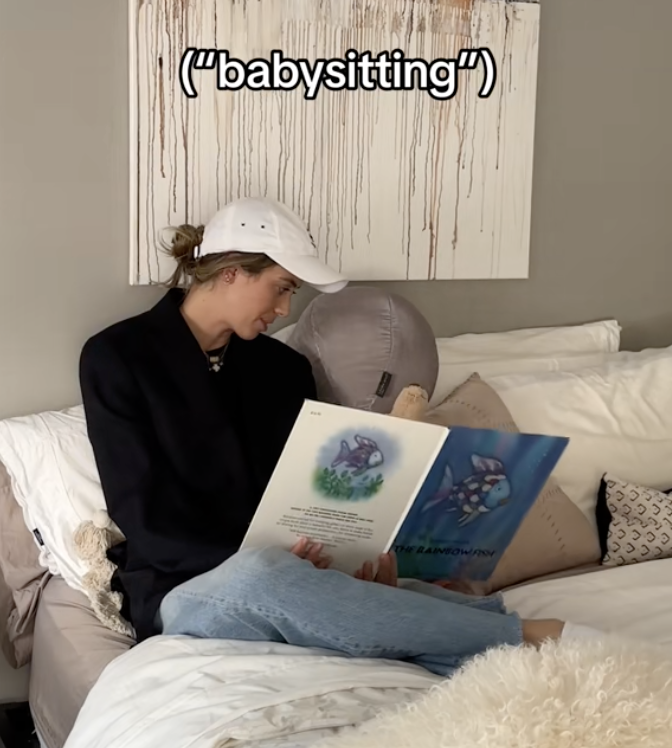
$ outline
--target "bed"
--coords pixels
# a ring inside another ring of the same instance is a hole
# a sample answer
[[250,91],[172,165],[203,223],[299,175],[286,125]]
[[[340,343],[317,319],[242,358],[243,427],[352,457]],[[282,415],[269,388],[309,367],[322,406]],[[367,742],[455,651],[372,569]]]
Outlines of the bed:
[[[0,571],[9,585],[15,606],[9,619],[9,652],[23,677],[11,700],[29,700],[38,734],[44,748],[144,748],[149,746],[206,748],[314,746],[339,736],[344,729],[365,724],[382,711],[408,703],[431,691],[438,678],[410,664],[381,661],[355,661],[329,653],[277,645],[156,637],[136,647],[128,632],[105,625],[96,611],[100,600],[82,583],[88,568],[72,549],[73,528],[100,509],[100,490],[83,437],[81,408],[0,421],[0,457],[10,479],[0,510],[5,518],[11,488],[15,505],[13,543],[22,531],[31,543],[19,573],[0,549]],[[661,542],[649,557],[635,542],[629,556],[608,545],[609,533],[623,518],[607,511],[609,493],[647,492],[660,504],[672,484],[672,428],[672,350],[620,351],[620,327],[615,319],[581,325],[435,339],[439,368],[429,412],[449,425],[494,425],[568,435],[572,446],[554,474],[554,482],[533,520],[520,532],[487,591],[502,590],[508,606],[528,617],[562,617],[665,648],[672,647],[672,546]],[[288,341],[292,327],[275,334]]]
[[[385,661],[355,661],[322,652],[278,645],[156,637],[115,661],[104,673],[92,692],[67,743],[67,748],[152,748],[159,745],[165,748],[212,748],[231,745],[260,748],[291,748],[312,745],[371,718],[379,709],[394,707],[417,698],[441,680],[417,667]],[[597,571],[518,587],[504,595],[510,607],[529,617],[562,617],[672,648],[672,597],[669,593],[672,574],[672,558],[635,566]]]

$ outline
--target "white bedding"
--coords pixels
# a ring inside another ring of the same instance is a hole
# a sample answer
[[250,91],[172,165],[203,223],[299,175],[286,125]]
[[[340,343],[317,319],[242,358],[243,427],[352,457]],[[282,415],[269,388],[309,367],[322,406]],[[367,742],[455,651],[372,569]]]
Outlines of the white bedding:
[[[440,679],[417,667],[403,663],[369,660],[352,660],[322,651],[293,648],[285,645],[157,637],[141,644],[110,664],[89,695],[65,748],[282,748],[310,745],[341,728],[363,723],[381,709],[418,697]],[[524,617],[558,617],[672,647],[672,559],[530,584],[506,592],[506,604]]]

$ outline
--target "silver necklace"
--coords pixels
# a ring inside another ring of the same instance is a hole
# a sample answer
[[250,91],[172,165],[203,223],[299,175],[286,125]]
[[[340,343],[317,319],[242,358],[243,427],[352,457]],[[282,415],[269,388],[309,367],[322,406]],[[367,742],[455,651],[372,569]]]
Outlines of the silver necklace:
[[228,348],[228,343],[223,346],[223,347],[218,353],[214,353],[205,352],[206,358],[208,361],[208,366],[210,371],[219,372],[222,367],[225,355]]

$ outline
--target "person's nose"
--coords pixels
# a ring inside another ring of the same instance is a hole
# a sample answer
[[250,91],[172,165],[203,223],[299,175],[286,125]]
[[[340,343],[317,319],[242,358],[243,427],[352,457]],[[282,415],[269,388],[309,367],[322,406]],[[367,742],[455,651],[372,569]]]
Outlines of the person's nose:
[[287,296],[282,299],[277,305],[274,311],[277,316],[282,317],[287,317],[290,312],[291,300],[291,296]]

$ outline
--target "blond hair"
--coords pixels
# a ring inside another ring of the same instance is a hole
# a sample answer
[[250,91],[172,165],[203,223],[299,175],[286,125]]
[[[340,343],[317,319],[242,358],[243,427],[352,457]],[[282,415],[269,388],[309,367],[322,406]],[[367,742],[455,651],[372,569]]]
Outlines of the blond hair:
[[199,258],[194,258],[194,249],[201,244],[203,239],[204,225],[197,226],[183,224],[169,229],[174,233],[170,244],[161,239],[161,248],[175,260],[177,267],[164,285],[170,288],[205,284],[215,280],[223,270],[236,267],[251,275],[258,275],[266,269],[277,264],[263,253],[224,252]]

